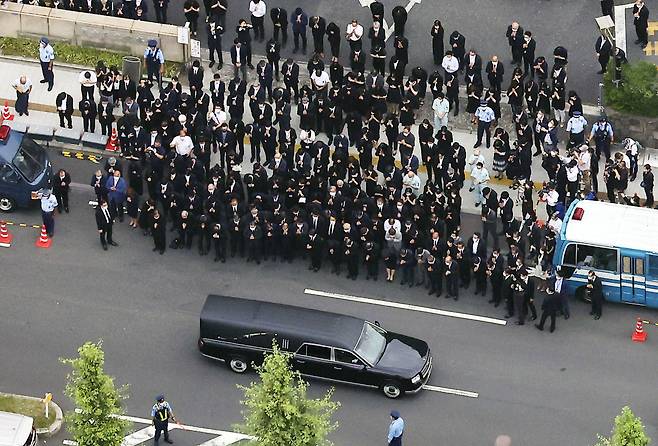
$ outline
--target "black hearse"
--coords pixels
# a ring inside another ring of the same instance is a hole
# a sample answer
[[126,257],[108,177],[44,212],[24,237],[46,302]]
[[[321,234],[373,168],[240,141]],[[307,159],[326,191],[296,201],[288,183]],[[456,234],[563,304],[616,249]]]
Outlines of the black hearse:
[[424,341],[384,330],[379,325],[355,317],[293,306],[261,301],[209,294],[203,307],[200,318],[199,350],[204,356],[225,361],[228,367],[236,373],[245,373],[251,363],[261,364],[265,353],[271,350],[273,339],[283,350],[292,353],[291,362],[294,368],[304,375],[325,379],[380,388],[388,398],[396,398],[405,392],[417,392],[428,381],[432,368],[432,359],[428,345]]

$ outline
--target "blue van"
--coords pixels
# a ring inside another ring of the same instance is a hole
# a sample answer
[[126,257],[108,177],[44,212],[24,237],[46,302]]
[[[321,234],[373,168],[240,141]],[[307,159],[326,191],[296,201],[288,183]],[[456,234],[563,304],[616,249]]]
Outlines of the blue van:
[[19,207],[27,207],[35,200],[40,199],[40,190],[50,187],[52,175],[52,166],[47,151],[25,133],[14,131],[7,125],[1,125],[0,130],[0,211],[10,212]]

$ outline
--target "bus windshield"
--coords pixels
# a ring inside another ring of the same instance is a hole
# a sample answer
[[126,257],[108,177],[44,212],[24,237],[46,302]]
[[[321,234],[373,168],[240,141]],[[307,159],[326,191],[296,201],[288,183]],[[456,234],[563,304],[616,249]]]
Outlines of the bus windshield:
[[361,335],[355,347],[355,352],[372,365],[376,364],[378,360],[381,356],[386,346],[386,339],[383,333],[383,330],[366,322],[364,325]]
[[13,159],[12,163],[29,182],[34,182],[44,170],[46,167],[46,154],[44,149],[27,136],[24,136],[19,149]]

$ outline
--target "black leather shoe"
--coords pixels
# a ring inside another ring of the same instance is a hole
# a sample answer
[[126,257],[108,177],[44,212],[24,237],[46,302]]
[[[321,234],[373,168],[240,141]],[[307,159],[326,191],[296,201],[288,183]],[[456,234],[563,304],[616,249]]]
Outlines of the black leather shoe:
[[542,328],[539,324],[535,324],[535,328],[536,328],[541,331],[543,331],[543,326]]
[[209,64],[209,68],[212,68],[215,62],[214,61],[210,61]]
[[119,246],[118,243],[117,243],[114,241],[109,241],[111,242],[107,242],[111,245],[117,247],[115,246]]
[[108,250],[108,246],[105,244],[103,245],[102,246],[103,250],[107,251]]

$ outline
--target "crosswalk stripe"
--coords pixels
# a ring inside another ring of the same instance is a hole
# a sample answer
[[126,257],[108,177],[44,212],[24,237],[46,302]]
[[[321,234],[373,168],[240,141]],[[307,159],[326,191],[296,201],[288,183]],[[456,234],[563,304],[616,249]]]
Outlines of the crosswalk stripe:
[[[217,436],[197,446],[227,446],[242,440],[252,439],[251,436],[234,432],[217,430],[213,429],[194,426],[184,425],[176,423],[171,423],[167,426],[169,431],[177,429]],[[150,424],[148,426],[132,433],[123,438],[121,446],[136,446],[152,439],[155,435],[155,428],[150,425],[153,420],[149,419],[126,415],[122,415],[117,417],[123,420],[141,424]],[[62,443],[66,446],[77,446],[77,442],[66,439]]]

